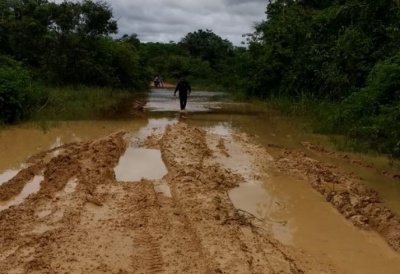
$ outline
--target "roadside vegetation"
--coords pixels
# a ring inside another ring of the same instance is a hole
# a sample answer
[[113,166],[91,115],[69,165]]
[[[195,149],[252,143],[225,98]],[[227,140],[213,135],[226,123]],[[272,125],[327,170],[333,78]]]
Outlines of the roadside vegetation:
[[80,2],[66,1],[59,4],[45,0],[7,0],[0,2],[0,123],[14,123],[28,119],[43,117],[64,119],[93,117],[102,109],[118,103],[119,99],[126,99],[126,94],[146,89],[150,79],[139,55],[137,45],[125,37],[113,40],[110,35],[117,32],[117,23],[108,4],[104,2],[95,2],[87,0]]
[[261,98],[293,102],[289,104],[281,104],[289,111],[305,111],[312,117],[315,130],[324,133],[345,135],[351,148],[362,150],[370,149],[396,157],[400,157],[400,20],[400,7],[398,1],[370,1],[362,0],[340,1],[335,0],[315,1],[295,1],[279,0],[270,2],[267,7],[267,20],[258,24],[249,44],[250,62],[253,71],[248,79],[249,87],[244,90],[247,95]]
[[145,90],[156,75],[162,76],[164,81],[175,82],[178,78],[185,77],[197,88],[228,91],[239,100],[256,99],[272,103],[286,113],[308,116],[316,132],[344,136],[348,147],[359,150],[372,150],[400,158],[400,5],[398,1],[388,0],[377,1],[357,0],[342,1],[336,0],[312,1],[277,0],[267,2],[266,20],[257,24],[253,33],[245,34],[243,46],[235,46],[229,41],[220,37],[211,30],[198,30],[188,33],[179,42],[159,43],[142,43],[136,34],[127,34],[119,38],[112,38],[119,28],[108,3],[85,0],[79,2],[67,1],[55,3],[44,0],[7,0],[0,2],[0,123],[12,123],[36,117],[55,117],[59,119],[78,119],[82,117],[91,117],[100,110],[116,104],[130,93]]

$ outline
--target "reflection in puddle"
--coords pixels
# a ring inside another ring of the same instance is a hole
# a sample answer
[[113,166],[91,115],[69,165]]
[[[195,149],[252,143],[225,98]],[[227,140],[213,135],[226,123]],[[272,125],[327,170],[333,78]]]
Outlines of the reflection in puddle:
[[44,177],[40,175],[41,176],[35,176],[31,181],[26,184],[20,194],[8,201],[4,203],[0,203],[0,211],[1,211],[10,207],[10,206],[17,205],[21,203],[30,195],[36,193],[40,190],[40,185],[41,183],[44,179]]
[[240,186],[229,191],[229,196],[235,208],[243,210],[252,214],[256,217],[263,221],[263,225],[278,239],[285,244],[292,244],[293,238],[293,233],[291,229],[287,224],[287,221],[272,218],[273,214],[280,206],[279,202],[267,192],[262,182],[249,182],[240,184]]
[[233,189],[229,192],[229,196],[232,202],[236,208],[244,210],[254,215],[259,218],[263,218],[267,207],[268,195],[262,185],[256,182],[248,182],[240,184],[240,186]]
[[219,135],[225,137],[231,137],[232,133],[232,130],[228,123],[221,123],[209,128],[208,129],[208,130],[210,133]]
[[8,170],[4,171],[4,172],[0,174],[0,185],[8,181],[14,177],[14,176],[18,174],[19,170]]
[[[169,89],[153,89],[149,96],[148,101],[145,107],[146,108],[154,112],[158,112],[179,111],[179,101],[178,96],[173,97],[173,90]],[[212,109],[220,108],[219,107],[221,101],[221,97],[225,97],[223,93],[215,92],[197,91],[193,91],[188,98],[188,104],[186,108],[188,112],[206,112]]]
[[149,149],[130,147],[126,151],[121,157],[118,164],[114,169],[117,181],[121,181],[125,182],[132,181],[140,181],[142,178],[150,180],[155,180],[160,179],[167,174],[167,170],[162,160],[161,153],[159,150],[153,149]]
[[161,118],[159,119],[149,119],[148,124],[144,127],[140,129],[136,134],[135,132],[135,138],[142,140],[149,136],[150,135],[156,133],[162,133],[168,125],[172,125],[172,124],[176,123],[176,119]]

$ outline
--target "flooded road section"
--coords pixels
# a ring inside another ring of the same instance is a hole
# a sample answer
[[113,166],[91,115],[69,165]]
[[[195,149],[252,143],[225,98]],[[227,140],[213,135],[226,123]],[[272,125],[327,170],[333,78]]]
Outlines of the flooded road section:
[[160,179],[167,174],[167,170],[162,160],[160,150],[131,147],[129,147],[124,154],[120,159],[118,165],[114,168],[115,175],[117,180],[123,182],[130,182],[139,181],[143,179],[153,180]]
[[[182,270],[184,266],[190,269],[204,270],[208,259],[200,257],[195,243],[199,238],[205,249],[218,258],[210,261],[218,268],[239,273],[264,272],[272,266],[258,264],[249,270],[240,265],[242,250],[232,239],[242,237],[251,255],[254,242],[243,236],[235,235],[228,225],[253,225],[288,247],[302,251],[321,263],[320,268],[313,264],[302,268],[302,256],[293,255],[298,267],[308,273],[334,272],[339,273],[397,273],[400,268],[400,254],[390,247],[382,236],[375,232],[357,228],[311,187],[309,180],[275,170],[274,162],[285,148],[298,150],[312,158],[339,168],[361,178],[367,186],[375,189],[393,212],[400,215],[400,184],[369,167],[354,164],[345,157],[337,157],[308,150],[301,143],[310,142],[333,149],[327,137],[310,134],[301,122],[288,119],[258,105],[228,103],[221,93],[194,92],[188,103],[188,110],[184,117],[178,113],[178,101],[172,96],[173,90],[159,90],[151,91],[143,115],[121,120],[65,122],[49,123],[44,127],[30,124],[0,129],[0,185],[4,184],[26,167],[25,163],[29,157],[37,153],[73,142],[82,142],[75,146],[92,152],[105,150],[103,156],[91,159],[88,154],[78,154],[79,162],[88,165],[76,172],[80,179],[74,179],[75,173],[71,170],[71,177],[62,182],[54,181],[56,185],[60,184],[56,197],[48,205],[40,204],[33,206],[46,220],[47,230],[57,226],[52,216],[75,216],[77,209],[82,210],[82,234],[71,235],[62,256],[47,265],[54,270],[76,271],[90,265],[88,269],[94,271],[112,272],[110,268],[101,268],[100,257],[108,267],[118,262],[122,270],[129,270],[134,260],[137,264],[138,272],[154,268],[169,273]],[[43,192],[51,196],[51,183],[40,174],[28,181],[18,195],[0,203],[0,211],[16,205],[24,206],[23,202],[32,194]],[[105,252],[90,248],[90,241],[102,236],[100,232],[119,212],[136,212],[131,216],[125,215],[109,233],[117,244],[101,240],[99,250],[107,246],[121,256],[107,257]],[[73,242],[84,234],[84,229],[94,233],[78,246],[91,252],[87,257],[90,264],[78,260],[66,265],[61,262],[74,253]],[[31,266],[23,256],[7,265],[6,256],[16,245],[7,241],[8,249],[0,254],[0,264],[17,273],[29,273]],[[44,165],[50,168],[53,162],[76,164],[69,159],[78,148],[66,148],[49,156]],[[385,158],[346,153],[352,159],[361,159],[382,169],[391,169]],[[123,146],[120,136],[97,140],[119,131],[124,131],[125,148],[120,154],[116,153]],[[133,243],[144,246],[142,251],[152,259],[142,258],[132,250]],[[175,245],[189,254],[170,258]],[[119,228],[124,227],[135,227],[132,237]],[[235,183],[231,185],[214,185],[221,178]],[[108,185],[93,185],[101,178],[113,182]],[[283,258],[281,272],[288,272],[287,264]],[[168,224],[168,236],[162,231],[166,229],[157,219]],[[162,261],[175,262],[178,257],[181,261],[176,264],[161,264]],[[229,207],[224,192],[237,210]],[[181,228],[181,221],[183,226],[195,228],[189,231]],[[125,203],[130,205],[129,210],[121,208]],[[55,169],[63,179],[63,170]],[[159,202],[157,212],[151,207]],[[33,228],[25,228],[21,233],[27,233]],[[32,250],[24,249],[25,254],[32,254]],[[148,215],[151,223],[143,223]],[[38,255],[47,256],[46,249]],[[207,214],[202,216],[197,206]],[[53,267],[57,262],[61,265],[59,269]],[[80,174],[86,169],[93,173]],[[94,169],[102,166],[100,174]],[[72,211],[67,210],[64,205],[69,205]],[[142,259],[150,264],[138,263]],[[215,204],[216,210],[208,212]],[[32,207],[33,200],[26,201]],[[49,246],[49,252],[57,249]],[[107,193],[118,198],[110,198]],[[136,254],[128,258],[126,254]]]

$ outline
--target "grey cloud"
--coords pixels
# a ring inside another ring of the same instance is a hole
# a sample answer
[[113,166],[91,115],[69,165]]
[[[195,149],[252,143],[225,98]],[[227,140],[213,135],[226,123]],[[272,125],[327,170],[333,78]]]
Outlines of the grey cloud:
[[136,33],[142,41],[164,42],[175,41],[179,41],[186,33],[202,29],[210,29],[222,37],[228,39],[238,46],[243,39],[241,34],[251,32],[255,23],[265,19],[266,0],[160,0],[108,0],[113,10],[115,18],[118,19],[119,31],[119,35]]

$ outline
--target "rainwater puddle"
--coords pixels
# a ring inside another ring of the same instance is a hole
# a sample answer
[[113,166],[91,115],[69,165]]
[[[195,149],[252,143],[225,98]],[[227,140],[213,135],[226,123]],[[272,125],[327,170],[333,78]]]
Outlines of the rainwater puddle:
[[134,137],[140,141],[142,141],[150,135],[153,134],[160,134],[164,132],[165,128],[169,125],[176,123],[177,119],[161,118],[159,119],[149,119],[148,124],[144,127],[138,130]]
[[[178,95],[173,97],[174,89],[153,89],[149,95],[148,102],[145,107],[153,112],[164,112],[179,111],[179,99]],[[211,110],[209,109],[215,109],[219,108],[221,97],[225,96],[223,93],[215,92],[197,91],[193,91],[189,97],[186,109],[189,112],[206,112]]]
[[30,195],[36,193],[40,190],[40,185],[44,178],[42,175],[38,175],[40,176],[35,176],[31,181],[26,184],[20,194],[6,202],[2,203],[0,203],[0,211],[4,210],[12,206],[17,205],[21,203]]
[[272,214],[282,206],[273,196],[272,197],[261,182],[253,181],[255,182],[242,183],[240,186],[229,191],[229,196],[235,208],[239,209],[252,214],[260,220],[268,231],[272,232],[275,238],[286,244],[291,244],[293,240],[293,232],[285,219],[274,218]]
[[118,164],[114,169],[117,181],[128,182],[136,181],[140,181],[142,178],[150,180],[155,180],[160,179],[167,174],[167,170],[162,160],[161,153],[159,150],[153,149],[138,148],[134,147],[129,147],[126,151],[121,157]]
[[254,215],[259,218],[264,217],[266,212],[268,199],[268,194],[261,184],[254,182],[241,183],[240,186],[233,189],[229,192],[229,196],[232,202],[236,208],[241,209],[250,213]]
[[[272,227],[271,230],[275,237],[282,242],[302,249],[316,256],[322,255],[326,257],[338,267],[341,273],[397,273],[400,268],[400,255],[391,249],[382,237],[374,232],[360,230],[353,225],[324,200],[322,196],[311,188],[307,182],[297,180],[284,176],[273,176],[267,180],[266,185],[270,196],[275,198],[275,202],[281,206],[267,207],[265,211],[270,218],[288,221],[285,226]],[[266,226],[268,221],[266,217]]]
[[8,170],[4,171],[4,172],[0,174],[0,185],[1,185],[6,182],[8,181],[18,174],[19,170]]
[[[251,169],[251,156],[244,151],[240,144],[229,138],[229,131],[226,126],[220,125],[211,130],[212,134],[216,134],[224,137],[226,147],[230,157],[218,157],[217,161],[224,167],[243,175],[246,182],[229,192],[229,196],[235,208],[248,212],[258,218],[255,225],[260,225],[270,232],[275,238],[285,244],[294,246],[318,258],[323,257],[337,267],[340,273],[397,273],[400,268],[400,255],[391,249],[382,237],[375,232],[363,231],[355,227],[323,199],[321,195],[311,188],[308,182],[296,180],[290,177],[280,174],[271,176],[267,170],[261,171],[260,180],[253,179]],[[210,148],[215,146],[215,142],[210,144]]]
[[209,128],[208,129],[208,130],[210,133],[218,135],[225,137],[227,137],[231,139],[232,131],[231,127],[226,123],[221,123]]

